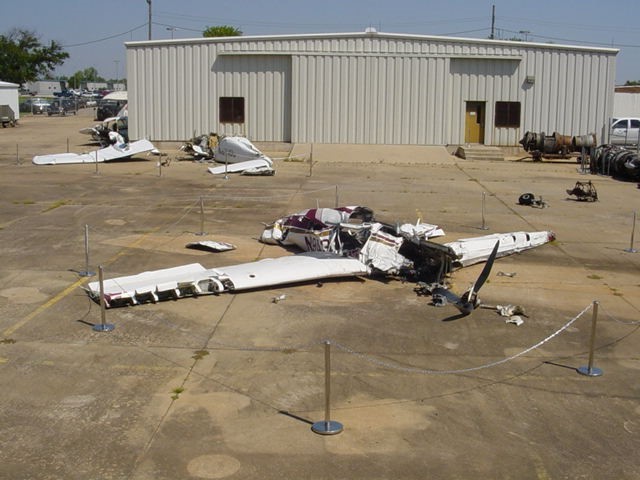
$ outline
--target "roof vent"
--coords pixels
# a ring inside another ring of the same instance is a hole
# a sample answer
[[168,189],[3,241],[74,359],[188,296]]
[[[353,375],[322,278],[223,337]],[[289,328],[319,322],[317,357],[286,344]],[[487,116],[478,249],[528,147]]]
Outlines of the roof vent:
[[370,35],[374,35],[378,33],[375,27],[370,26],[365,29],[365,33]]

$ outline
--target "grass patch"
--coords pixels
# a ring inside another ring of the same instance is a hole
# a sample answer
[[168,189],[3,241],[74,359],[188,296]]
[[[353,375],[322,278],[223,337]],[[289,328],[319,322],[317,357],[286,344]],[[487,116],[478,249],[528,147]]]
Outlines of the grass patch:
[[60,200],[53,203],[47,208],[41,213],[45,213],[70,203],[70,200]]
[[197,350],[199,351],[195,351],[193,356],[191,357],[196,360],[200,360],[206,356],[209,355],[209,352],[205,350]]
[[21,205],[19,204],[26,205],[31,205],[35,204],[35,201],[31,200],[23,200],[21,201],[13,201],[12,203],[15,205]]
[[594,280],[599,280],[603,278],[604,277],[594,274],[590,274],[592,275],[588,275],[587,278]]
[[184,392],[184,388],[182,387],[177,387],[172,390],[172,394],[174,394],[170,397],[174,400],[176,400],[178,399],[180,394]]
[[2,338],[4,339],[0,340],[0,344],[14,344],[17,342],[13,339],[7,338]]

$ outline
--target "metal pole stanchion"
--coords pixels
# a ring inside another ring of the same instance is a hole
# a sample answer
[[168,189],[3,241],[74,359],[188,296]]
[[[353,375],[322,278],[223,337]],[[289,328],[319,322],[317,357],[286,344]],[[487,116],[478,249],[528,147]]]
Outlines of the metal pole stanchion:
[[636,213],[634,210],[633,214],[632,231],[631,233],[630,246],[628,249],[625,249],[626,252],[631,253],[636,253],[637,251],[634,247],[634,236],[636,224]]
[[312,143],[310,148],[309,165],[309,177],[313,176],[312,175],[313,165],[313,145]]
[[98,167],[98,150],[96,150],[95,153],[95,174],[97,175],[99,174]]
[[338,422],[330,420],[330,341],[325,341],[325,420],[314,423],[311,428],[314,433],[325,435],[333,435],[341,433],[343,430],[343,425]]
[[594,347],[595,342],[596,328],[598,309],[599,302],[594,300],[593,304],[592,327],[591,329],[590,346],[588,364],[587,366],[582,366],[577,369],[578,373],[588,376],[601,376],[603,373],[601,369],[591,366],[593,365]]
[[79,275],[83,277],[90,277],[95,275],[96,273],[89,270],[89,227],[86,223],[85,226],[84,240],[85,248],[85,270],[79,272]]
[[482,192],[482,223],[481,230],[488,230],[488,227],[486,226],[485,219],[485,203],[486,193],[484,192]]
[[203,236],[207,233],[204,230],[204,200],[203,196],[200,196],[200,232],[195,235]]
[[338,185],[336,185],[335,188],[335,207],[338,208],[339,204],[339,200]]
[[101,318],[101,323],[97,324],[92,327],[94,331],[105,332],[111,331],[116,327],[112,324],[106,323],[106,304],[104,296],[103,266],[98,266],[99,276],[100,296]]
[[228,174],[228,165],[227,152],[225,152],[225,172],[224,179],[227,180],[229,179]]
[[66,140],[67,146],[67,152],[68,154],[70,150],[69,147],[69,138],[68,136]]

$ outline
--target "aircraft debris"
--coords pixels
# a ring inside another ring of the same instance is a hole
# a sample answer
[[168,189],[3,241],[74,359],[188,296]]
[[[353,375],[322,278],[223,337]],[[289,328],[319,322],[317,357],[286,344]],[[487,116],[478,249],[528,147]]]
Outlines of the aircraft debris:
[[124,138],[125,142],[129,142],[128,131],[128,119],[126,111],[123,109],[117,116],[104,119],[101,123],[97,124],[92,127],[83,128],[78,132],[85,134],[90,135],[93,142],[99,143],[103,147],[113,143],[110,138],[110,134],[113,132],[117,132]]
[[128,158],[134,155],[151,151],[156,147],[148,140],[144,139],[129,143],[123,143],[115,144],[95,151],[80,154],[74,153],[66,153],[43,155],[33,156],[32,163],[36,165],[51,165],[68,164],[91,163],[99,163]]
[[[553,240],[555,236],[551,231],[493,234],[441,244],[430,242],[429,238],[445,234],[438,226],[419,222],[415,224],[390,224],[376,221],[372,210],[363,206],[346,206],[337,208],[322,208],[310,209],[281,218],[265,226],[260,239],[263,243],[298,247],[303,253],[231,266],[208,269],[199,264],[193,264],[137,274],[104,281],[104,289],[107,306],[130,305],[184,297],[260,288],[297,282],[317,281],[327,278],[370,275],[383,275],[418,282],[417,294],[437,294],[450,301],[466,315],[478,306],[477,292],[486,280],[495,258],[538,246]],[[445,287],[445,278],[453,269],[484,261],[488,262],[473,287],[459,298]],[[90,282],[86,290],[93,299],[100,300],[99,282]]]
[[193,138],[183,144],[179,149],[192,156],[198,160],[208,160],[214,158],[214,151],[218,142],[218,135],[214,133],[210,133],[193,137]]
[[519,196],[518,202],[520,205],[524,205],[531,206],[537,208],[547,208],[548,204],[541,198],[543,197],[536,198],[533,193],[525,193]]
[[272,303],[278,303],[281,301],[285,300],[288,297],[284,294],[282,294],[277,296],[276,296],[272,298]]
[[597,192],[595,187],[591,181],[585,182],[577,181],[573,189],[568,189],[566,194],[576,196],[577,201],[586,201],[593,202],[598,200]]
[[224,242],[207,240],[202,240],[204,241],[191,242],[186,245],[186,248],[204,250],[219,252],[228,251],[236,249],[236,246],[232,244]]
[[208,168],[209,173],[216,175],[232,173],[241,173],[245,175],[264,176],[270,176],[275,174],[272,160],[258,149],[245,137],[237,136],[219,136],[214,133],[207,135],[202,135],[192,138],[189,142],[185,142],[179,149],[191,155],[197,160],[214,161],[224,165]]
[[577,152],[584,148],[595,147],[597,144],[597,138],[595,134],[579,136],[570,136],[562,135],[556,132],[547,137],[544,132],[538,133],[527,131],[519,142],[523,146],[524,150],[530,153],[534,161],[541,161],[543,157],[548,157],[569,158],[572,152]]

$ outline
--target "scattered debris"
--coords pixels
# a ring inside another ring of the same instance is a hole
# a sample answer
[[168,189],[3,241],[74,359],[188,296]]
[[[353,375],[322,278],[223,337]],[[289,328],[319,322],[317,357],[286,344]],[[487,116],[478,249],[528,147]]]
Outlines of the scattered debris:
[[502,316],[506,316],[521,315],[525,317],[528,317],[524,308],[524,307],[517,305],[507,305],[503,306],[498,304],[495,308],[496,308],[497,312]]
[[192,156],[197,160],[208,160],[214,158],[214,151],[218,143],[218,135],[214,133],[207,134],[194,137],[182,145],[179,149]]
[[591,181],[585,182],[577,181],[573,189],[567,190],[567,194],[576,196],[578,201],[588,201],[593,202],[598,200],[597,192],[595,187]]
[[523,325],[524,321],[521,317],[516,315],[517,316],[512,316],[506,319],[505,322],[506,323],[514,324],[517,326]]
[[505,321],[505,323],[510,323],[514,324],[518,326],[522,325],[525,321],[520,317],[528,317],[525,310],[522,306],[506,305],[507,306],[498,305],[494,306],[483,304],[482,303],[481,308],[488,309],[496,310],[500,315],[504,317],[508,317]]
[[516,272],[505,272],[499,271],[497,274],[497,276],[505,276],[511,278],[512,278],[516,276]]
[[204,250],[210,251],[219,252],[227,251],[236,249],[235,245],[229,243],[216,241],[204,240],[205,241],[192,242],[187,244],[185,248]]
[[534,193],[525,193],[520,196],[518,202],[521,205],[525,205],[534,207],[539,208],[547,208],[548,204],[540,197],[536,199]]
[[281,294],[281,295],[276,296],[272,298],[272,303],[278,303],[286,299],[286,295],[285,294]]

